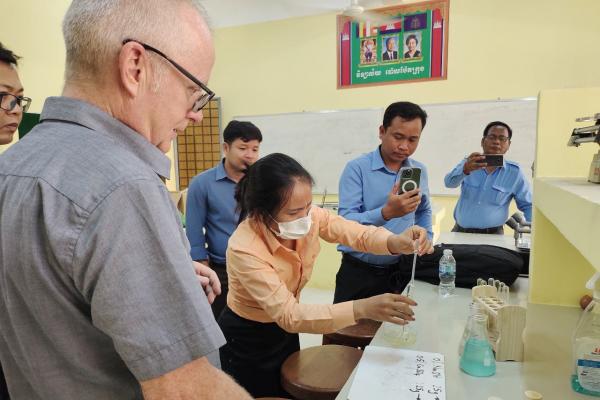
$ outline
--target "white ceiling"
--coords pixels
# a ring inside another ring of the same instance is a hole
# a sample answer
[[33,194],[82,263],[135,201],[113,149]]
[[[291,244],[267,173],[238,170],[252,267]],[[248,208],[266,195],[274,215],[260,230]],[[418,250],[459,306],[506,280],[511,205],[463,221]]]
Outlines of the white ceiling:
[[[268,21],[333,12],[340,12],[351,4],[351,0],[200,0],[205,7],[213,27],[217,28],[235,26]],[[358,0],[359,4],[366,8],[374,8],[391,4],[403,3],[403,0]]]

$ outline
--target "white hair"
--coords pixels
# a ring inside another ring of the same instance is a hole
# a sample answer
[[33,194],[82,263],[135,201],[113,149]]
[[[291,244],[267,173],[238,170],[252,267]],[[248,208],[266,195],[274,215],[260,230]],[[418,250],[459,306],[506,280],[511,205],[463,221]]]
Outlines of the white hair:
[[[131,38],[144,42],[165,51],[173,50],[181,38],[182,32],[179,13],[180,6],[188,3],[208,23],[207,16],[199,0],[73,0],[63,20],[63,33],[66,50],[66,60],[65,81],[70,82],[81,79],[88,79],[100,76],[113,59],[117,57],[124,39]],[[157,68],[159,75],[161,68]]]

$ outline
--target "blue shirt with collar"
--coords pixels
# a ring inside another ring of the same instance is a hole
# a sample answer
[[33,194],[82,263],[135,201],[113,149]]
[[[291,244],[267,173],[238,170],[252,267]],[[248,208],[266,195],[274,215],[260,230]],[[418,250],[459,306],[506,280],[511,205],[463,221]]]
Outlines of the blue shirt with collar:
[[228,177],[224,167],[224,159],[218,165],[194,177],[189,185],[186,208],[186,233],[191,246],[191,256],[193,260],[204,260],[208,259],[218,263],[224,264],[226,260],[225,256],[229,238],[238,225],[239,214],[236,210],[237,203],[234,197],[236,183]]
[[445,185],[449,188],[455,188],[461,185],[461,194],[454,211],[454,218],[458,225],[465,228],[476,228],[480,229],[496,227],[504,225],[508,218],[510,201],[514,198],[519,210],[523,212],[527,221],[531,221],[532,205],[532,196],[530,186],[519,164],[506,160],[503,166],[497,168],[489,175],[485,169],[476,170],[467,175],[463,171],[466,160],[462,160],[445,178]]
[[[378,147],[375,151],[363,155],[349,162],[346,166],[340,179],[339,188],[339,214],[347,219],[356,221],[364,225],[382,226],[392,232],[398,234],[415,224],[427,229],[430,240],[433,237],[430,195],[429,193],[427,171],[425,165],[415,160],[408,158],[401,167],[417,167],[421,169],[421,176],[420,185],[422,198],[420,204],[415,211],[402,217],[393,218],[386,222],[382,215],[382,210],[388,199],[389,194],[397,178],[398,173],[389,169],[385,165]],[[358,252],[346,246],[339,245],[337,249],[367,263],[379,265],[389,265],[399,261],[400,255],[389,256]]]

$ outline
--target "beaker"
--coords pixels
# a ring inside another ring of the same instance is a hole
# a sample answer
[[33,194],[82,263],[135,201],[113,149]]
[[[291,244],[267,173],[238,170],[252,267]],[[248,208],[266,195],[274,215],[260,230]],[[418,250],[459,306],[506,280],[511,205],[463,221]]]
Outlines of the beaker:
[[496,370],[496,365],[492,347],[488,339],[487,326],[487,315],[483,314],[477,314],[472,317],[472,329],[465,343],[464,350],[460,360],[460,368],[466,373],[473,376],[482,377],[491,376],[495,374]]
[[[405,325],[399,325],[387,322],[384,322],[382,327],[384,336],[387,342],[396,347],[408,347],[414,345],[417,340],[417,330],[416,321],[411,321]],[[409,283],[402,294],[407,297],[411,298],[411,289],[414,284]]]

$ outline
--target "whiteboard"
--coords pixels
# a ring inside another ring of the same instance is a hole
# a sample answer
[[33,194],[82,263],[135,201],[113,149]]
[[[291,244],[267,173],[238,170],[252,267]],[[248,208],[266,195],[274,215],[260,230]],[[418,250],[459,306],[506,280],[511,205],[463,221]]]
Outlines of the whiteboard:
[[[263,135],[260,152],[262,156],[277,152],[288,154],[300,162],[315,178],[314,193],[338,193],[339,178],[347,162],[373,150],[379,145],[378,128],[382,122],[384,108],[275,114],[271,115],[238,116],[233,119],[252,122],[259,127]],[[447,189],[444,184],[444,176],[469,153],[482,150],[480,144],[484,127],[491,121],[500,120],[511,126],[513,133],[511,147],[504,158],[518,162],[523,167],[527,177],[531,180],[531,167],[535,156],[537,104],[537,98],[498,100],[422,105],[429,116],[418,146],[412,158],[422,162],[428,167],[430,193],[434,195],[446,195],[459,194],[459,189]]]

